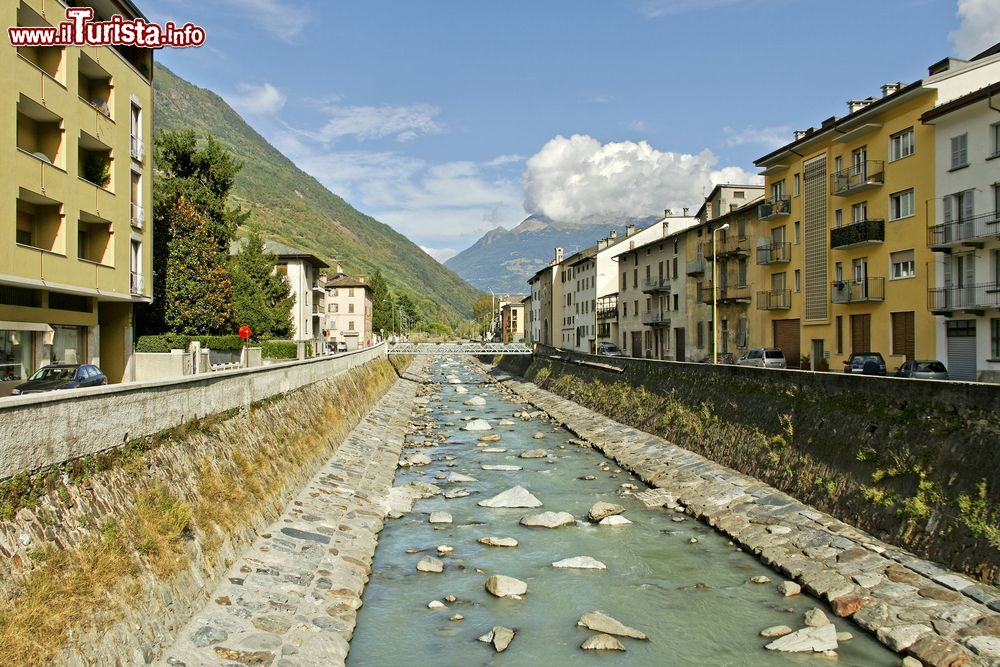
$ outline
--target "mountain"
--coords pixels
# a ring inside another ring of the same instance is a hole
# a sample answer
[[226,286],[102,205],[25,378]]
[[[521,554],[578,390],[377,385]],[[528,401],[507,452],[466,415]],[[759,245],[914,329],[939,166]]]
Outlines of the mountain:
[[653,217],[642,219],[596,217],[573,223],[554,222],[542,216],[532,215],[510,230],[498,227],[488,232],[470,247],[446,261],[447,265],[474,286],[482,290],[492,289],[497,293],[528,294],[527,280],[554,258],[554,247],[563,247],[566,256],[593,245],[615,229],[622,236],[628,224],[635,224],[642,229],[657,219]]
[[298,168],[251,127],[217,94],[189,83],[157,63],[154,78],[154,132],[190,128],[200,135],[212,134],[244,164],[234,185],[232,201],[250,212],[250,222],[258,225],[265,236],[308,251],[325,260],[339,260],[348,274],[367,275],[379,267],[394,292],[408,294],[427,319],[454,323],[472,315],[471,305],[479,293],[455,273],[437,262],[411,241],[388,226],[358,211]]

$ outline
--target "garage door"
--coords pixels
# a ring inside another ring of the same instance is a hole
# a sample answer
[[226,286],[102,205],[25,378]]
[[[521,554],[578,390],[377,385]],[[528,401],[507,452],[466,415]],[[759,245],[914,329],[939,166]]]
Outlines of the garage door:
[[800,350],[800,319],[790,319],[788,320],[775,320],[773,323],[773,334],[774,346],[782,350],[786,360],[787,366],[791,368],[799,368],[801,351]]
[[947,321],[948,360],[947,365],[950,379],[975,381],[977,379],[976,354],[975,320]]

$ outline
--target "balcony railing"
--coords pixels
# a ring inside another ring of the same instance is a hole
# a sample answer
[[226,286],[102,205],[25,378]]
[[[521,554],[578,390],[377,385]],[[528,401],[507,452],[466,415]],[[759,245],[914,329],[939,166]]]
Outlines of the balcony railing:
[[766,311],[773,310],[786,310],[791,308],[791,289],[778,290],[757,291],[757,309]]
[[130,142],[130,152],[131,158],[140,163],[144,161],[145,152],[144,143],[142,140],[132,135]]
[[645,281],[642,290],[644,293],[663,292],[670,293],[672,288],[669,278],[650,278]]
[[[742,286],[728,285],[720,288],[717,295],[717,303],[723,304],[743,302],[748,303],[752,300],[751,290],[749,286]],[[699,295],[699,301],[711,305],[713,302],[713,291],[710,285],[706,287],[703,287]]]
[[664,313],[652,312],[643,313],[642,319],[643,325],[654,326],[670,327],[671,321],[668,315]]
[[144,228],[144,208],[134,202],[130,204],[130,217],[131,225],[139,229]]
[[846,195],[853,192],[881,186],[884,181],[884,162],[879,160],[868,160],[841,170],[831,175],[831,191],[833,195]]
[[135,271],[130,271],[130,293],[134,295],[144,295],[144,275]]
[[706,260],[712,260],[715,255],[721,257],[731,255],[745,255],[749,254],[749,239],[740,239],[734,236],[717,243],[717,249],[713,252],[712,242],[704,244],[704,256]]
[[773,197],[758,205],[758,215],[759,219],[763,220],[790,215],[790,197]]
[[936,288],[928,290],[928,309],[935,314],[949,314],[954,310],[974,311],[1000,308],[1000,283],[993,282],[955,287]]
[[759,246],[757,249],[757,265],[763,265],[790,262],[790,250],[791,244],[787,242],[783,243],[775,243],[765,246]]
[[1000,237],[1000,211],[994,211],[965,219],[932,226],[928,230],[928,245],[932,250],[941,251],[948,251],[953,243],[954,244]]
[[704,273],[705,269],[705,262],[703,257],[699,257],[686,263],[686,275],[700,275]]
[[832,249],[879,243],[884,242],[884,220],[878,219],[870,219],[857,222],[837,228],[832,229],[830,235],[830,244]]
[[884,277],[868,277],[860,281],[853,280],[835,281],[831,284],[831,302],[837,304],[877,301],[884,301]]

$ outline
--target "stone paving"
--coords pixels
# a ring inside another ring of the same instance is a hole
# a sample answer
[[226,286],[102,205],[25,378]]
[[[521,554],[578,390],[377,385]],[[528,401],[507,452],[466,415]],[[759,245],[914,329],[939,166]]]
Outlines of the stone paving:
[[637,496],[651,506],[675,506],[709,524],[814,595],[828,602],[836,615],[848,617],[893,650],[916,658],[926,665],[944,666],[971,665],[1000,666],[1000,613],[1000,592],[875,538],[831,516],[818,511],[765,484],[652,435],[627,426],[527,382],[493,370],[493,377],[520,399],[540,408],[654,488]]
[[343,442],[335,454],[268,530],[260,535],[251,548],[235,562],[205,608],[192,618],[159,664],[177,667],[203,665],[273,665],[277,667],[331,666],[344,664],[383,520],[390,508],[389,495],[417,389],[411,372],[399,380]]

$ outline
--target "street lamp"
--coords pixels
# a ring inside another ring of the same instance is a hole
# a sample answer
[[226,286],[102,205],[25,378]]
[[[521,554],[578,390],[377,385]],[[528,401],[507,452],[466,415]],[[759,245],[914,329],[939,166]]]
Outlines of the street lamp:
[[712,286],[711,286],[713,298],[712,300],[713,350],[713,365],[717,365],[718,361],[718,352],[717,354],[718,340],[717,302],[718,300],[717,281],[718,277],[717,256],[717,247],[716,232],[726,230],[730,227],[729,223],[725,223],[712,231],[713,263]]
[[[491,293],[491,309],[489,322],[490,332],[492,341],[495,322],[496,308],[496,298],[495,294],[492,289],[488,289]],[[484,333],[484,339],[485,337],[485,331]]]

